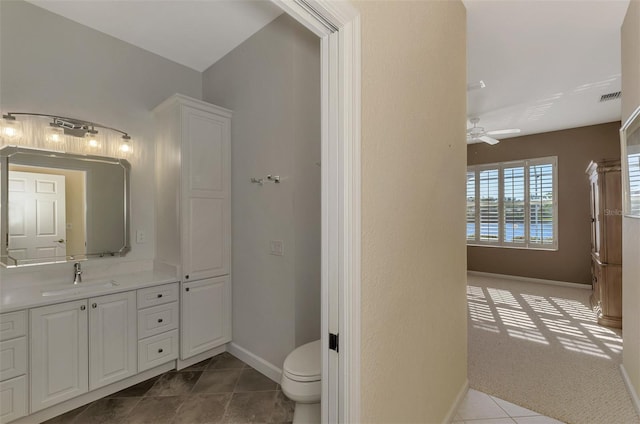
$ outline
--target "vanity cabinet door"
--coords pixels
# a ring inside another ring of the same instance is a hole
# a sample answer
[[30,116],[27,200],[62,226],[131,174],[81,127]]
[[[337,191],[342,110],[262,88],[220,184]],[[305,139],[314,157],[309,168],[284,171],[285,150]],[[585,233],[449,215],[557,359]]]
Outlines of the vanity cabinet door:
[[31,413],[35,412],[82,394],[88,391],[88,337],[87,300],[81,300],[32,309],[30,311],[30,371]]
[[137,319],[136,292],[125,292],[93,298],[89,299],[89,389],[93,390],[131,376],[137,373]]
[[182,292],[181,323],[181,358],[185,359],[214,348],[231,341],[231,290],[229,277],[225,276],[183,284]]
[[230,168],[230,119],[225,117],[186,106],[182,106],[182,143],[183,161],[182,174],[183,236],[182,263],[185,281],[194,281],[229,274],[230,264]]

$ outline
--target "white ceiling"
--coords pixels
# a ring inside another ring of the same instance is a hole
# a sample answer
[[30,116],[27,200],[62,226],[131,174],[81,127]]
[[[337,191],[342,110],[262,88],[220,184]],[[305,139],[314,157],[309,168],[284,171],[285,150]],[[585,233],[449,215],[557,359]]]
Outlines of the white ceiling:
[[468,116],[480,116],[480,125],[488,131],[509,128],[521,128],[521,135],[545,132],[615,121],[621,118],[621,100],[599,103],[600,95],[621,90],[620,28],[630,0],[567,1],[513,0],[507,1],[463,0],[467,10],[468,31],[467,36],[468,84],[485,81],[486,88],[468,91]]
[[124,41],[201,72],[210,66],[281,14],[282,10],[269,1],[261,0],[148,0],[144,1],[88,0],[27,0],[33,4]]
[[[609,122],[620,119],[620,100],[599,103],[600,95],[621,90],[620,28],[630,0],[579,0],[575,1],[513,0],[463,0],[467,9],[468,31],[468,81],[471,85],[483,79],[487,88],[468,91],[468,116],[480,116],[480,125],[489,131],[507,128],[520,128],[523,135]],[[28,0],[34,4],[127,42],[199,71],[203,71],[283,12],[267,0],[139,0],[135,1],[99,0]]]

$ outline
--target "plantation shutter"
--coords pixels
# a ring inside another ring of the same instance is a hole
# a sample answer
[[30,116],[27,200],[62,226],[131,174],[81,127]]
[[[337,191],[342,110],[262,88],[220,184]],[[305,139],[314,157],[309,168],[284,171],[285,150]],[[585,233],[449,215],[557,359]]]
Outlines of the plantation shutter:
[[466,220],[467,236],[467,240],[476,241],[476,181],[475,172],[467,172],[467,193]]
[[503,170],[503,198],[504,216],[503,220],[504,232],[504,243],[522,244],[526,244],[525,232],[526,228],[525,226],[526,220],[525,213],[525,169],[523,165],[516,167],[505,167]]
[[499,169],[487,169],[479,171],[479,241],[499,241]]
[[554,178],[553,165],[549,163],[544,164],[531,164],[529,168],[529,240],[530,244],[553,245],[555,241],[554,214]]
[[640,153],[635,154],[628,154],[627,158],[629,167],[629,183],[630,187],[629,196],[629,213],[633,215],[640,215]]

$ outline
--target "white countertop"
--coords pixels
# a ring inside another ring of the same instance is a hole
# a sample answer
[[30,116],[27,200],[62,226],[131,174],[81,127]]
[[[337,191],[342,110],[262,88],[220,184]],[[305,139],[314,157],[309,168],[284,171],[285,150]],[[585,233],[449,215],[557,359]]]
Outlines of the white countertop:
[[[35,307],[94,297],[169,283],[178,282],[175,274],[157,270],[149,270],[116,275],[88,280],[75,286],[71,283],[32,285],[24,287],[0,287],[0,313],[10,312]],[[78,290],[57,295],[43,296],[42,293],[54,289],[66,288],[67,285],[69,289],[77,288]],[[84,284],[90,285],[97,282],[106,282],[113,281],[116,285],[109,287],[96,287],[89,289]]]

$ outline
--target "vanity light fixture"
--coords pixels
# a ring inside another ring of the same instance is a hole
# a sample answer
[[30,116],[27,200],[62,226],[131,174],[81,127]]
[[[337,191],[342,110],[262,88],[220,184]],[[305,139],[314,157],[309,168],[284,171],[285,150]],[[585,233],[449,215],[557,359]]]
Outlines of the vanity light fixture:
[[15,120],[15,117],[8,115],[3,115],[3,119],[4,118],[0,127],[1,135],[2,137],[11,140],[19,139],[22,134],[22,126],[20,122]]
[[[99,143],[96,136],[98,133],[97,128],[109,130],[122,134],[123,144],[119,150],[125,152],[130,151],[130,147],[129,143],[132,138],[125,132],[118,129],[93,122],[53,115],[45,114],[22,112],[10,112],[3,115],[2,132],[2,136],[9,138],[18,138],[21,134],[21,126],[20,122],[16,121],[16,115],[33,116],[53,119],[49,126],[52,127],[47,129],[47,141],[63,141],[63,135],[71,136],[81,138],[85,138],[91,147],[98,147]],[[123,146],[129,147],[125,150]]]

